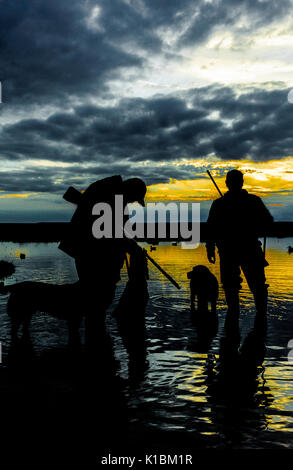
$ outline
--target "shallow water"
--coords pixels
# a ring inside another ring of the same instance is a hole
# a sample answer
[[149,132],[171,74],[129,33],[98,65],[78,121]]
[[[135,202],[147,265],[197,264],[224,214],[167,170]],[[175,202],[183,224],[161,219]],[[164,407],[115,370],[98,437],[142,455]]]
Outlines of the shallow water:
[[[122,379],[124,393],[127,400],[130,422],[133,429],[148,428],[154,430],[176,431],[183,436],[194,436],[194,444],[206,447],[267,448],[293,448],[292,434],[293,426],[293,363],[288,360],[288,343],[293,336],[293,254],[289,255],[286,248],[293,243],[291,239],[279,240],[268,240],[267,249],[267,258],[270,264],[266,271],[269,288],[268,318],[265,360],[256,367],[257,372],[249,386],[239,388],[239,381],[234,378],[243,373],[238,370],[239,363],[235,363],[226,382],[227,388],[221,391],[216,387],[220,348],[226,311],[224,296],[221,288],[218,306],[219,325],[218,332],[209,345],[201,343],[197,330],[191,321],[189,311],[189,285],[186,274],[195,264],[207,264],[204,247],[200,246],[195,250],[184,250],[179,246],[160,246],[150,255],[171,274],[183,288],[179,291],[159,274],[150,264],[149,292],[150,296],[146,314],[148,367],[140,380],[130,381],[128,373],[128,356],[118,333],[115,319],[109,314],[107,323],[109,331],[113,339],[115,356],[120,365],[118,373]],[[0,248],[0,259],[12,260],[16,266],[16,273],[5,283],[11,283],[27,280],[61,283],[76,281],[76,276],[72,260],[57,249],[57,244],[23,244],[1,243]],[[40,313],[33,319],[31,330],[35,352],[66,346],[67,340],[66,324]],[[253,328],[254,322],[254,307],[251,295],[244,281],[241,293],[241,306],[240,329],[242,343]],[[0,338],[2,342],[3,368],[9,347],[9,323],[6,313],[7,296],[0,296]],[[123,270],[122,279],[117,288],[116,302],[124,287],[127,273]],[[219,278],[218,259],[215,265],[209,265],[210,270]],[[19,253],[26,253],[26,259],[20,260]]]

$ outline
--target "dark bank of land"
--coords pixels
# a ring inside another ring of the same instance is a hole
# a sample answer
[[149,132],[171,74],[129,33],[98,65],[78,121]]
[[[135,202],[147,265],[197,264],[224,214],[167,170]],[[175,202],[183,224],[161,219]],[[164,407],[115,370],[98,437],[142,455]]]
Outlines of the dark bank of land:
[[[30,242],[57,242],[63,239],[66,235],[69,225],[68,223],[2,223],[0,226],[0,241],[21,242],[19,243]],[[265,233],[260,233],[259,236],[263,236],[280,238],[293,237],[293,222],[274,222],[270,230]],[[166,223],[166,237],[158,237],[158,225],[156,224],[155,236],[147,237],[146,223],[144,226],[145,230],[142,232],[146,235],[144,237],[136,238],[140,241],[143,241],[154,244],[158,243],[160,241],[187,241],[188,239],[180,237],[180,229],[178,229],[178,237],[170,236],[170,224]],[[203,221],[200,225],[200,239],[202,242],[206,241],[207,234],[206,223]]]

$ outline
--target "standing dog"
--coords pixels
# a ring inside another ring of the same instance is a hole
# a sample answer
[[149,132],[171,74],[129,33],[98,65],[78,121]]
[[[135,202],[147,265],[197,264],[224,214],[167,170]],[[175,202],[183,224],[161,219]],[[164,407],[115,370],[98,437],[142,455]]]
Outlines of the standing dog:
[[190,292],[191,308],[194,309],[195,305],[195,297],[197,297],[197,305],[198,311],[208,311],[210,303],[211,307],[211,312],[216,314],[216,307],[218,296],[218,282],[216,278],[209,270],[206,266],[201,265],[197,265],[189,272],[187,274],[188,279],[190,279]]
[[79,330],[82,317],[82,298],[79,283],[59,285],[39,282],[25,281],[4,287],[4,283],[0,283],[0,294],[5,294],[10,293],[7,305],[7,311],[11,321],[11,334],[12,340],[17,339],[19,328],[23,325],[23,335],[28,334],[31,318],[37,311],[41,312],[45,312],[59,319],[66,320],[68,324],[69,342],[76,342],[79,338]]
[[[218,282],[215,276],[211,273],[207,267],[201,265],[197,265],[186,275],[190,280],[191,308],[191,322],[196,327],[197,335],[196,350],[205,353],[209,350],[212,339],[217,334],[218,328],[218,320],[216,307],[218,296]],[[197,297],[197,311],[195,308],[195,297]],[[209,303],[211,307],[209,310]]]

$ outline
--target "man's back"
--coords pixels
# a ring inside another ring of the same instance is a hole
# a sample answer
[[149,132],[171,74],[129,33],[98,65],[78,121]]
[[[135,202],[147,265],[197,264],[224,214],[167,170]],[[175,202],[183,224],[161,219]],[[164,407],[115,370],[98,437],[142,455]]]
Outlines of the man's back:
[[259,197],[248,193],[247,191],[243,189],[237,193],[229,191],[222,197],[214,201],[211,207],[207,222],[210,239],[218,244],[221,243],[243,243],[248,244],[255,243],[258,237],[264,234],[266,230],[273,221],[273,218]]
[[[75,257],[84,252],[89,253],[92,249],[97,247],[97,241],[103,253],[109,244],[109,240],[97,240],[93,237],[92,230],[93,223],[96,218],[92,213],[94,205],[99,202],[104,202],[109,204],[112,210],[114,209],[115,197],[116,194],[122,194],[122,179],[119,175],[99,180],[90,185],[82,195],[77,208],[72,217],[69,227],[68,234],[65,240],[59,244],[59,248],[71,256]],[[113,220],[114,218],[114,211],[113,213]]]

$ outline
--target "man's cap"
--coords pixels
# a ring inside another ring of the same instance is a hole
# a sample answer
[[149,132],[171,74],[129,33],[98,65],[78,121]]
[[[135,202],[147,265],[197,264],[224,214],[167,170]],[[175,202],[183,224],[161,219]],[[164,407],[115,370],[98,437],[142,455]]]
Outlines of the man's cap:
[[146,185],[142,179],[138,178],[131,178],[124,181],[124,185],[125,185],[127,189],[127,193],[131,195],[134,201],[136,201],[144,207],[145,205],[144,198],[147,190]]

